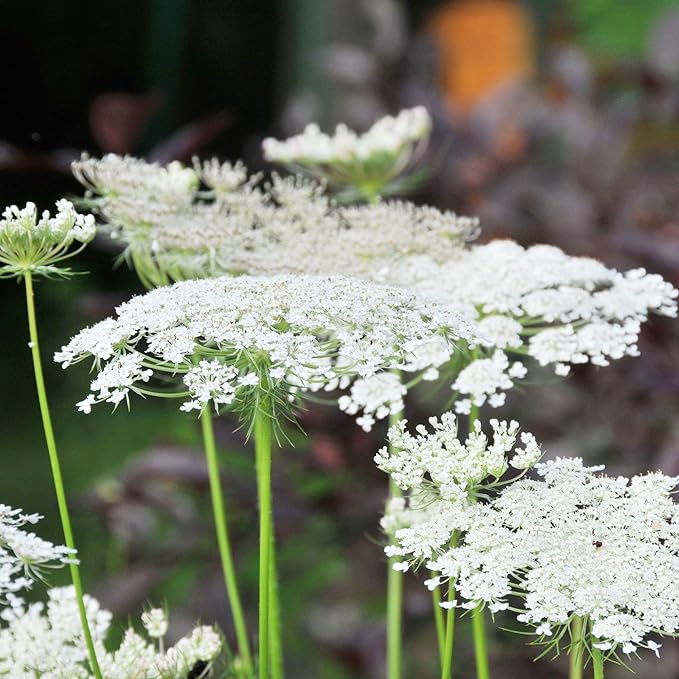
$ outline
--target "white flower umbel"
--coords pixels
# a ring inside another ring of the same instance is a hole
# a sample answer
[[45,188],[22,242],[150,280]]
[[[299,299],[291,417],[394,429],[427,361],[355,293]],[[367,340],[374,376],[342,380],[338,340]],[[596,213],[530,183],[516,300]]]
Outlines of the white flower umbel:
[[517,422],[489,421],[493,432],[492,440],[485,435],[478,420],[474,422],[473,430],[464,441],[459,438],[456,416],[447,412],[439,418],[433,417],[429,419],[430,431],[423,425],[417,425],[414,435],[407,431],[405,419],[390,429],[388,435],[389,446],[381,449],[374,459],[378,467],[390,475],[393,481],[400,489],[409,493],[407,498],[396,500],[396,505],[389,508],[383,523],[392,527],[401,526],[390,534],[394,536],[395,544],[386,547],[386,555],[402,557],[405,562],[419,562],[433,558],[452,543],[456,534],[468,527],[469,507],[481,496],[505,482],[500,480],[511,466],[521,475],[541,458],[541,451],[532,435],[523,431],[520,436],[524,448],[516,447],[520,428]]
[[422,301],[407,291],[344,277],[296,276],[244,277],[182,282],[135,298],[117,308],[117,315],[80,332],[54,356],[63,367],[92,356],[99,371],[91,385],[92,392],[78,407],[85,412],[103,400],[116,405],[129,398],[129,393],[174,395],[184,397],[183,410],[201,410],[210,405],[244,410],[260,401],[262,390],[279,399],[281,406],[301,391],[347,386],[355,376],[370,377],[384,370],[401,369],[420,348],[438,340],[452,353],[456,339],[472,340],[471,328],[454,313]]
[[425,256],[410,257],[391,267],[384,277],[384,281],[413,289],[425,297],[446,305],[477,324],[480,344],[469,356],[469,360],[447,375],[458,397],[456,411],[464,413],[487,402],[492,406],[503,405],[506,391],[525,376],[531,360],[543,366],[551,366],[558,375],[567,375],[572,365],[586,363],[602,366],[626,356],[638,356],[637,343],[641,324],[652,313],[668,316],[677,315],[677,290],[659,276],[637,269],[622,273],[606,267],[594,259],[569,256],[556,247],[541,245],[525,248],[510,240],[499,240],[461,250],[443,264]]
[[[0,675],[18,679],[34,679],[40,677],[59,679],[91,679],[92,675],[87,667],[88,653],[79,622],[76,599],[72,588],[49,589],[47,602],[27,604],[18,599],[0,614]],[[184,679],[197,668],[204,672],[221,652],[222,638],[212,627],[200,626],[166,650],[157,641],[165,635],[165,630],[156,619],[150,625],[147,613],[144,623],[150,639],[145,638],[130,627],[125,633],[119,647],[111,652],[104,646],[110,629],[112,616],[93,598],[85,595],[85,603],[103,675],[107,679]]]
[[26,530],[26,527],[35,525],[42,517],[37,514],[26,514],[20,509],[15,509],[5,505],[0,505],[0,600],[23,589],[30,587],[34,578],[40,577],[45,569],[57,567],[72,562],[75,558],[75,552],[67,547],[56,545],[39,537],[34,533]]
[[497,610],[511,606],[519,621],[529,626],[546,644],[563,638],[562,632],[576,617],[585,620],[585,642],[590,650],[608,655],[633,653],[639,648],[659,649],[651,634],[672,635],[679,633],[679,512],[672,496],[679,479],[654,472],[631,479],[598,475],[602,467],[585,467],[580,459],[560,459],[538,465],[539,480],[524,479],[509,485],[487,504],[474,507],[457,547],[445,552],[428,565],[443,578],[457,579],[457,594],[473,604],[482,602]]
[[[404,202],[387,202],[372,206],[343,207],[333,204],[324,193],[323,185],[294,178],[273,177],[270,184],[262,185],[258,176],[249,176],[241,164],[219,163],[215,160],[196,165],[198,172],[211,191],[205,192],[194,191],[190,200],[176,201],[165,197],[162,191],[152,192],[134,178],[137,169],[143,166],[142,160],[120,159],[119,173],[132,175],[114,189],[101,185],[93,206],[105,221],[110,235],[126,245],[126,256],[149,288],[175,280],[211,277],[222,274],[338,273],[366,278],[375,278],[395,261],[406,255],[432,253],[439,262],[451,257],[462,241],[475,236],[478,220]],[[104,170],[111,161],[108,155],[100,160],[86,160],[92,176],[102,175],[101,182],[106,180],[107,172],[96,173],[98,162]],[[83,180],[83,163],[75,163],[73,172]],[[162,168],[150,166],[157,174]],[[166,193],[174,195],[171,185]]]
[[46,210],[39,214],[35,204],[30,202],[22,208],[12,205],[4,209],[0,223],[0,277],[20,277],[28,274],[54,276],[66,276],[71,272],[62,266],[62,262],[78,254],[95,235],[95,221],[93,216],[78,214],[70,201],[61,199],[56,204],[57,211],[53,216]]
[[403,187],[403,182],[394,182],[396,178],[409,168],[419,151],[427,142],[431,127],[431,118],[424,107],[416,107],[412,109],[402,110],[396,117],[386,116],[380,119],[365,133],[359,135],[342,124],[338,125],[333,136],[324,134],[316,124],[309,124],[302,133],[282,141],[271,138],[265,139],[262,145],[265,158],[270,161],[302,170],[333,185],[368,199]]
[[129,156],[119,156],[115,154],[108,154],[99,159],[83,154],[81,160],[73,163],[71,167],[74,175],[90,192],[88,197],[103,197],[109,199],[129,195],[146,196],[147,200],[171,204],[186,204],[191,202],[199,185],[199,180],[195,171],[175,161],[163,166],[156,163],[151,163]]

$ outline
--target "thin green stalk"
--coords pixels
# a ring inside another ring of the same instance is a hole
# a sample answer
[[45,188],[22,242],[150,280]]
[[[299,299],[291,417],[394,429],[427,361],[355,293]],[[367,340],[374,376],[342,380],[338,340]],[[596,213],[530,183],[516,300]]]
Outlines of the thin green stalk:
[[576,616],[571,620],[570,629],[571,644],[569,652],[569,679],[583,679],[583,651],[584,647],[583,642],[583,637],[584,627],[582,617]]
[[268,413],[259,409],[255,417],[254,429],[257,475],[259,494],[259,648],[259,679],[269,679],[270,667],[270,633],[271,629],[270,614],[272,531],[271,474],[271,424]]
[[[454,637],[455,629],[455,618],[456,612],[455,608],[449,608],[446,615],[445,640],[442,658],[442,671],[441,675],[442,679],[451,679],[452,675],[453,665]],[[455,586],[452,582],[449,587],[448,598],[449,603],[455,599]]]
[[[401,674],[402,619],[403,573],[392,568],[397,559],[393,557],[388,560],[387,598],[387,679],[399,679]],[[402,491],[390,480],[390,498],[397,497]]]
[[[34,298],[33,282],[31,272],[27,271],[24,275],[30,342],[36,386],[42,422],[56,494],[58,507],[66,546],[75,550],[75,545],[61,469],[51,418],[44,380],[39,344]],[[92,671],[96,679],[103,679],[98,662],[84,604],[82,586],[79,568],[76,563],[71,563],[69,567],[72,581],[75,590],[82,628],[87,647]]]
[[[433,606],[437,637],[437,642],[439,654],[441,671],[443,671],[444,659],[444,651],[446,630],[443,611],[440,605],[441,599],[440,588],[436,587],[432,592],[432,602]],[[434,577],[433,572],[431,577]]]
[[207,407],[200,415],[204,447],[208,471],[213,514],[218,546],[226,589],[235,629],[239,654],[249,676],[254,676],[254,667],[248,637],[247,628],[237,582],[235,566],[229,540],[224,502],[212,418],[210,411]]
[[[490,675],[485,625],[484,612],[480,606],[473,610],[471,615],[477,679],[489,679]],[[474,421],[478,419],[479,411],[478,406],[472,405],[469,416],[469,432],[473,431]]]
[[278,578],[277,571],[275,547],[275,532],[272,519],[271,547],[270,558],[270,592],[269,596],[270,636],[269,640],[271,657],[271,673],[272,679],[282,679],[284,674],[283,652],[281,636],[280,607]]
[[488,658],[484,614],[484,610],[479,606],[472,611],[471,615],[476,667],[477,679],[489,679],[490,675]]
[[603,655],[601,650],[592,647],[592,659],[593,663],[594,679],[604,679],[604,660]]
[[[397,559],[392,556],[388,561],[387,588],[387,609],[386,613],[387,621],[387,679],[400,679],[401,674],[402,648],[402,611],[403,589],[403,573],[392,568]],[[390,477],[389,486],[389,503],[394,497],[398,497],[403,493]],[[401,419],[402,413],[391,413],[389,420],[390,427],[396,424]]]

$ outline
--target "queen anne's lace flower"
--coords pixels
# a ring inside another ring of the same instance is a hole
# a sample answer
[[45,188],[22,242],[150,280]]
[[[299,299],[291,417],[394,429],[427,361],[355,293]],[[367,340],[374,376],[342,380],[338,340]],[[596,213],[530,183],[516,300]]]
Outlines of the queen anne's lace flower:
[[[431,252],[442,261],[458,247],[461,240],[471,237],[477,229],[478,220],[407,203],[391,202],[359,207],[339,207],[328,200],[322,185],[294,178],[284,179],[274,176],[270,185],[261,187],[258,176],[248,177],[243,165],[210,161],[196,166],[200,175],[212,190],[208,193],[195,191],[187,200],[173,200],[164,196],[174,194],[173,184],[165,192],[149,190],[143,181],[135,181],[135,175],[144,162],[136,159],[118,159],[118,174],[111,187],[106,184],[111,156],[98,160],[87,160],[74,164],[74,173],[81,179],[95,177],[100,182],[94,207],[108,223],[109,234],[127,245],[127,255],[142,279],[151,286],[192,278],[202,278],[222,274],[341,273],[368,278],[395,260],[409,254]],[[160,181],[170,173],[160,174],[162,167],[149,165],[149,172]],[[120,179],[126,172],[131,173],[128,179]]]
[[414,256],[402,259],[382,275],[390,284],[405,286],[460,313],[478,325],[479,344],[470,361],[452,380],[453,389],[459,394],[457,412],[469,412],[472,405],[498,406],[504,404],[504,393],[526,374],[528,368],[521,362],[511,360],[511,356],[532,358],[542,366],[552,366],[558,375],[567,375],[572,364],[590,363],[601,366],[624,357],[639,355],[637,344],[641,324],[651,312],[672,317],[677,315],[677,290],[659,276],[637,269],[623,273],[610,269],[594,259],[568,256],[556,247],[541,245],[525,248],[509,240],[498,240],[488,244],[461,249],[443,264],[427,256]]
[[[0,615],[0,675],[18,679],[33,679],[37,676],[52,679],[92,679],[88,666],[88,653],[79,620],[77,601],[72,587],[49,589],[47,603],[28,604],[16,598],[11,607],[4,609]],[[109,652],[105,647],[112,617],[108,611],[102,609],[96,600],[86,595],[84,601],[96,650],[103,676],[107,679],[185,679],[198,666],[211,664],[221,652],[222,639],[212,627],[198,627],[167,650],[155,644],[155,640],[165,635],[167,621],[162,622],[156,608],[142,617],[152,642],[147,640],[131,628],[126,631],[118,649]]]
[[20,509],[15,509],[5,505],[0,505],[0,600],[30,586],[34,577],[40,574],[41,570],[69,563],[75,558],[75,552],[63,546],[55,545],[25,530],[25,526],[33,526],[43,517],[37,514],[26,514]]
[[[132,392],[153,393],[145,384],[152,378],[171,387],[174,375],[182,378],[189,397],[182,409],[202,409],[210,402],[216,406],[247,402],[249,391],[261,389],[289,396],[300,390],[342,387],[355,376],[370,377],[384,370],[403,368],[420,347],[437,342],[438,357],[444,344],[452,354],[456,338],[472,339],[471,330],[457,315],[421,301],[406,291],[342,277],[286,276],[258,278],[248,276],[184,282],[152,291],[118,307],[116,316],[78,333],[54,358],[65,367],[91,355],[100,369],[91,386],[92,394],[78,406],[87,413],[94,403],[105,401],[117,405]],[[360,406],[373,406],[365,396]]]
[[479,494],[485,494],[500,483],[500,479],[511,466],[523,473],[540,459],[541,451],[533,436],[525,431],[521,435],[522,449],[516,445],[519,429],[518,422],[490,420],[494,438],[489,439],[482,431],[480,422],[475,420],[473,430],[464,441],[459,439],[456,416],[446,412],[440,418],[432,417],[429,421],[431,432],[423,425],[417,425],[415,436],[407,431],[405,419],[390,429],[388,436],[389,446],[382,448],[376,456],[375,461],[379,468],[389,474],[396,485],[409,495],[404,498],[399,498],[389,505],[382,523],[395,543],[384,549],[389,557],[403,557],[403,569],[411,562],[431,559],[449,546],[459,532],[467,528],[470,508]]
[[380,195],[392,180],[407,168],[415,156],[419,147],[428,140],[431,124],[429,115],[423,106],[401,111],[396,117],[386,116],[380,119],[365,133],[359,135],[342,124],[338,125],[333,136],[322,133],[316,124],[309,124],[302,133],[282,141],[271,138],[265,139],[262,145],[265,158],[270,161],[297,167],[339,186],[358,188],[363,196]]
[[[77,213],[71,202],[62,199],[56,202],[57,213],[53,216],[46,210],[39,214],[36,205],[30,202],[22,209],[14,205],[6,207],[0,220],[0,277],[20,276],[26,273],[41,275],[67,275],[69,270],[60,266],[62,262],[78,253],[95,235],[95,221],[93,215],[84,215]],[[70,248],[75,242],[81,245],[75,249]]]
[[541,480],[523,480],[510,484],[490,502],[470,508],[457,546],[443,552],[427,565],[439,574],[437,580],[455,579],[458,593],[472,605],[482,601],[496,611],[508,607],[509,598],[522,609],[516,619],[533,627],[537,636],[558,636],[555,629],[567,625],[574,615],[588,620],[588,643],[611,652],[633,653],[638,647],[659,648],[648,636],[653,633],[673,635],[679,632],[679,512],[671,494],[679,482],[679,478],[656,473],[631,478],[613,478],[595,474],[603,467],[584,467],[580,459],[560,459],[538,465]]

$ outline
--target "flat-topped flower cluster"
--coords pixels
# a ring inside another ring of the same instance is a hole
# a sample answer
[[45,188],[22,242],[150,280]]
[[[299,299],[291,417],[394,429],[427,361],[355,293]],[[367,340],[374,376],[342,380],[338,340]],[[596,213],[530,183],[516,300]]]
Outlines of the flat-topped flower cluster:
[[405,258],[382,274],[385,281],[414,290],[424,298],[436,301],[458,312],[478,327],[479,346],[462,368],[448,377],[457,396],[456,411],[468,414],[472,406],[501,406],[509,389],[527,374],[525,359],[532,359],[542,366],[551,366],[558,375],[566,375],[574,364],[590,363],[601,367],[622,357],[639,355],[637,344],[641,324],[652,313],[675,317],[677,313],[677,290],[659,276],[638,268],[622,274],[591,258],[569,256],[556,247],[541,245],[525,248],[510,240],[498,240],[485,245],[475,245],[460,250],[444,264],[424,255]]
[[[47,603],[26,603],[17,599],[12,607],[4,609],[0,614],[0,675],[18,679],[33,679],[40,677],[59,679],[91,679],[93,676],[88,668],[88,653],[79,619],[77,603],[73,587],[49,589]],[[107,679],[186,679],[193,671],[205,672],[221,651],[222,639],[213,627],[199,626],[166,650],[160,642],[167,632],[167,618],[163,611],[154,609],[141,616],[147,635],[141,635],[131,627],[126,630],[119,647],[113,651],[107,650],[105,643],[111,629],[112,614],[101,607],[95,599],[86,595],[84,600],[102,674]]]
[[[97,197],[93,206],[107,222],[109,234],[127,245],[127,254],[140,274],[145,274],[151,285],[192,278],[203,278],[222,274],[339,273],[371,278],[373,272],[406,255],[431,252],[441,261],[454,252],[461,240],[471,239],[478,229],[478,220],[398,201],[368,206],[338,207],[325,194],[323,185],[297,178],[285,179],[274,175],[270,184],[262,184],[258,175],[249,176],[243,165],[209,161],[196,164],[196,171],[183,168],[194,176],[195,182],[170,181],[170,166],[161,166],[134,159],[108,155],[100,159],[86,159],[74,164],[74,173]],[[198,191],[199,176],[210,189],[207,193]],[[148,191],[147,184],[163,186],[164,190]]]
[[608,652],[634,653],[638,647],[659,649],[649,634],[675,635],[679,630],[679,510],[672,497],[679,479],[654,472],[631,479],[598,475],[602,467],[585,467],[580,459],[563,459],[537,465],[540,480],[524,479],[508,485],[493,501],[472,507],[459,545],[438,555],[428,566],[443,578],[452,580],[464,600],[487,603],[493,611],[512,607],[520,621],[533,627],[547,641],[576,616],[589,620],[593,646]]
[[[522,448],[517,448],[518,423],[490,421],[495,434],[491,443],[481,431],[478,421],[464,443],[459,439],[455,417],[450,413],[430,420],[431,430],[419,425],[414,436],[407,431],[405,420],[389,430],[389,448],[381,449],[375,461],[407,495],[390,501],[381,524],[392,542],[384,549],[387,555],[398,559],[393,568],[403,571],[423,563],[434,575],[424,583],[430,590],[445,585],[462,600],[450,599],[441,605],[469,609],[486,604],[493,613],[509,609],[545,644],[561,644],[576,617],[586,620],[585,643],[608,654],[633,653],[639,648],[659,649],[651,635],[679,634],[679,509],[672,497],[679,480],[656,472],[632,478],[599,476],[602,467],[585,467],[579,457],[539,463],[542,453],[532,434],[521,433]],[[534,466],[540,479],[520,478]],[[520,471],[513,479],[503,478],[510,467]]]
[[104,401],[117,404],[128,398],[129,392],[147,393],[151,378],[166,384],[175,376],[183,377],[184,409],[201,409],[210,403],[217,406],[248,400],[248,390],[260,390],[291,395],[300,390],[333,389],[347,384],[355,376],[369,377],[383,370],[410,368],[413,361],[419,367],[418,351],[436,342],[443,361],[455,350],[455,339],[474,340],[470,327],[455,314],[422,301],[404,290],[342,277],[291,276],[245,277],[182,282],[132,299],[118,308],[116,315],[78,333],[54,358],[65,367],[89,356],[94,358],[100,370],[91,385],[92,392],[79,406],[87,413],[93,404]]
[[26,527],[36,525],[42,517],[38,514],[26,514],[22,510],[0,504],[0,602],[31,586],[34,579],[45,569],[57,567],[70,562],[75,558],[74,551],[64,546],[56,545],[39,537],[35,533],[27,531]]

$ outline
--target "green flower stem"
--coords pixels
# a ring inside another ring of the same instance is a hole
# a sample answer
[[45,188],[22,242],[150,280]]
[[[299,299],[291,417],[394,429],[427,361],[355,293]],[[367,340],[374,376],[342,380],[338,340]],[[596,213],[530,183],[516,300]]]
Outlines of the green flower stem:
[[270,570],[269,619],[270,623],[269,640],[271,659],[271,673],[272,679],[282,679],[284,675],[283,650],[281,636],[280,608],[279,589],[276,560],[275,547],[275,531],[272,523],[270,562]]
[[[66,546],[75,550],[75,546],[69,512],[58,453],[51,418],[46,391],[40,354],[36,316],[32,275],[30,271],[25,271],[24,275],[30,342],[35,380],[43,427],[56,494],[58,507]],[[75,590],[82,628],[88,651],[92,673],[96,679],[103,679],[98,662],[84,604],[82,585],[78,563],[70,563],[69,567],[72,581]]]
[[[484,611],[479,605],[472,612],[471,616],[472,622],[472,631],[474,646],[477,679],[489,679],[490,675],[485,624]],[[472,406],[469,416],[469,432],[473,431],[473,422],[478,419],[479,411],[478,406]]]
[[[441,600],[441,596],[439,587],[435,587],[432,592],[432,602],[436,627],[437,639],[441,670],[443,671],[445,638],[446,630],[443,611],[440,606]],[[433,572],[431,577],[434,577]]]
[[[441,675],[442,679],[452,679],[454,645],[455,619],[456,611],[454,607],[447,610],[445,630],[445,640],[442,658],[442,671]],[[449,587],[448,596],[448,601],[453,601],[455,598],[455,586],[452,582]]]
[[[393,570],[393,565],[399,560],[393,556],[388,559],[387,590],[387,609],[386,613],[387,619],[387,679],[400,679],[402,659],[402,611],[403,589],[403,572]],[[402,495],[402,491],[390,477],[389,486],[389,500]],[[391,413],[389,419],[389,427],[393,426],[400,421],[403,413]]]
[[476,665],[477,679],[489,679],[490,675],[487,647],[485,626],[484,611],[479,605],[472,612],[471,616],[472,622],[472,628]]
[[259,502],[259,662],[259,679],[269,679],[270,671],[270,633],[272,629],[270,614],[273,532],[271,493],[271,452],[272,434],[269,414],[264,410],[258,409],[254,423],[254,431]]
[[[403,573],[393,569],[393,565],[399,560],[392,556],[388,561],[387,594],[387,675],[388,679],[399,679],[401,674],[402,626]],[[401,496],[401,490],[390,480],[390,498]]]
[[582,618],[576,615],[572,620],[570,626],[571,647],[569,653],[569,679],[583,679],[583,637],[584,627]]
[[592,655],[593,667],[594,679],[604,679],[604,659],[601,650],[592,647]]
[[240,657],[249,676],[254,676],[254,667],[248,639],[247,629],[237,583],[235,567],[228,534],[226,515],[211,413],[207,407],[202,412],[200,417],[204,447],[208,471],[213,514],[218,546],[226,589],[235,629],[238,649]]

